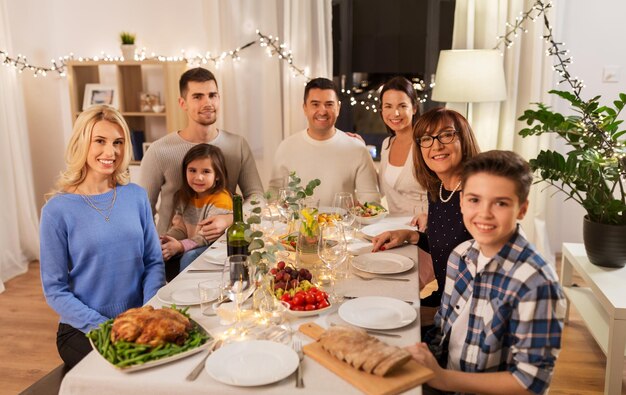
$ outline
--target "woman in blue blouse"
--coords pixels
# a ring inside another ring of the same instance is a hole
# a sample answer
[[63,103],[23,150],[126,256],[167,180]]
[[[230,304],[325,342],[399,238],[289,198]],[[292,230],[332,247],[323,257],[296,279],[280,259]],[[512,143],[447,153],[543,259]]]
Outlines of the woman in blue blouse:
[[57,336],[57,347],[62,360],[71,368],[91,350],[85,333],[130,308],[141,306],[149,300],[165,282],[161,250],[146,192],[137,185],[129,183],[128,167],[131,157],[131,146],[128,126],[120,113],[112,107],[102,105],[92,107],[80,114],[75,123],[66,154],[67,168],[60,176],[56,186],[42,210],[40,231],[41,241],[40,259],[42,284],[47,302],[61,316]]
[[431,253],[438,289],[430,296],[422,301],[423,306],[436,307],[440,305],[446,277],[447,260],[453,249],[462,242],[472,238],[464,225],[460,209],[459,192],[463,162],[480,153],[475,137],[467,120],[458,112],[441,107],[432,109],[422,115],[418,120],[414,128],[414,138],[419,148],[414,150],[413,157],[417,181],[427,189],[429,198],[427,229],[424,233],[408,230],[395,230],[377,235],[373,240],[373,251],[385,250],[407,243],[417,244],[421,249]]

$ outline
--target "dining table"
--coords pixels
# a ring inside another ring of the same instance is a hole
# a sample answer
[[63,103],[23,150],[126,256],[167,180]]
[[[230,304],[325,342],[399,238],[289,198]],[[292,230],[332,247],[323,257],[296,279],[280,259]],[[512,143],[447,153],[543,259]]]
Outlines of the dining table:
[[[126,372],[115,368],[96,352],[91,352],[78,364],[65,375],[59,391],[60,395],[107,394],[131,394],[135,395],[182,394],[190,395],[211,393],[220,394],[262,393],[273,394],[359,394],[360,390],[308,356],[301,362],[305,388],[295,388],[295,373],[277,382],[260,386],[231,386],[215,380],[204,369],[194,381],[187,381],[186,377],[202,360],[207,351],[202,351],[191,356],[158,366],[132,372]],[[353,267],[350,260],[364,254],[371,253],[372,247],[370,238],[361,232],[354,232],[348,243],[349,254],[346,261],[344,277],[336,284],[337,294],[353,298],[368,296],[385,296],[409,302],[416,311],[418,317],[411,323],[403,327],[384,331],[398,337],[376,336],[381,340],[391,345],[403,347],[420,342],[420,307],[417,246],[408,244],[385,252],[409,257],[415,264],[412,268],[399,274],[386,276],[405,279],[409,281],[389,281],[384,278],[364,279],[355,275],[372,276],[367,273],[361,273]],[[207,258],[225,253],[226,243],[224,237],[219,239],[171,282],[167,286],[185,281],[200,282],[221,277],[220,266]],[[333,303],[330,308],[320,314],[304,317],[294,317],[288,313],[286,324],[292,328],[292,341],[299,338],[304,346],[314,340],[297,330],[303,324],[312,322],[324,328],[347,323],[337,314],[340,303]],[[222,324],[218,316],[201,314],[200,305],[190,305],[188,312],[192,318],[215,337],[229,328]],[[410,218],[389,216],[376,223],[383,227],[406,226]],[[156,308],[170,305],[161,300],[156,294],[146,303]],[[422,394],[421,385],[402,392],[409,394]]]

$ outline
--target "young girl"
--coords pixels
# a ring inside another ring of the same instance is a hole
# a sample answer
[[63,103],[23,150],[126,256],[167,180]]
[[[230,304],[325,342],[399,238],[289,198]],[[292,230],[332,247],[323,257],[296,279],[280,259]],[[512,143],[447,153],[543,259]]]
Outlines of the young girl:
[[165,235],[161,237],[163,257],[166,261],[166,275],[168,282],[198,257],[209,245],[205,238],[198,234],[198,223],[210,216],[226,214],[232,214],[232,198],[227,189],[227,172],[223,155],[218,147],[207,144],[198,144],[189,150],[183,159],[182,168],[183,179],[186,181],[175,196],[177,204],[170,228]]

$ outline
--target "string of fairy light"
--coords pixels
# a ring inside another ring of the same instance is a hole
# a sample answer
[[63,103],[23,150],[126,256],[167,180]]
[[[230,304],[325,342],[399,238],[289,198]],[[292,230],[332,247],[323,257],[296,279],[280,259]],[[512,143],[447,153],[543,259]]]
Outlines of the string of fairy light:
[[181,50],[180,56],[166,56],[148,52],[146,48],[142,48],[135,54],[134,59],[126,59],[122,56],[108,54],[104,52],[92,57],[77,56],[72,53],[51,60],[51,66],[39,66],[30,63],[25,55],[19,54],[12,56],[5,50],[0,50],[0,62],[8,67],[12,67],[20,73],[31,72],[34,77],[45,77],[52,73],[62,77],[66,77],[67,63],[76,61],[81,62],[97,61],[110,62],[116,62],[131,60],[140,62],[144,61],[177,62],[184,61],[193,66],[204,65],[211,63],[218,69],[225,60],[230,59],[236,62],[241,59],[240,55],[242,51],[255,45],[266,48],[267,55],[271,57],[276,56],[287,63],[292,75],[303,77],[308,81],[310,78],[308,68],[302,68],[295,65],[292,52],[285,43],[279,41],[279,37],[265,34],[258,30],[256,32],[257,38],[245,44],[228,51],[224,51],[218,54],[212,54],[208,51],[204,54],[187,54],[185,50]]
[[[292,52],[285,43],[280,41],[278,37],[264,34],[257,29],[256,39],[230,50],[215,54],[208,52],[204,54],[187,54],[183,49],[179,56],[165,56],[147,52],[146,48],[141,48],[135,55],[134,61],[149,61],[172,62],[184,61],[193,66],[204,65],[211,63],[215,68],[219,69],[223,62],[229,59],[235,62],[239,61],[242,52],[255,45],[266,48],[266,52],[269,57],[276,57],[287,64],[293,77],[303,77],[307,82],[311,79],[308,67],[303,68],[294,64]],[[542,37],[550,44],[546,56],[555,56],[557,60],[553,68],[561,77],[560,83],[566,83],[570,85],[575,95],[579,97],[580,91],[584,86],[583,81],[570,75],[567,69],[574,59],[569,54],[569,50],[563,50],[564,43],[554,41],[552,33],[552,28],[548,20],[547,14],[553,3],[542,0],[536,0],[534,4],[526,11],[520,13],[513,23],[506,23],[504,35],[497,36],[497,43],[493,49],[510,49],[519,34],[528,32],[524,25],[529,21],[535,22],[543,15],[545,32]],[[116,62],[125,60],[122,56],[110,55],[103,52],[98,56],[90,57],[82,57],[71,54],[52,59],[49,67],[30,64],[24,55],[11,56],[7,51],[0,50],[0,63],[14,68],[21,73],[25,71],[32,72],[35,77],[46,76],[54,72],[63,78],[66,74],[67,62],[72,61],[86,62],[92,61]],[[376,112],[380,110],[379,96],[377,90],[381,88],[369,90],[360,86],[341,90],[342,95],[347,98],[352,106],[359,105],[370,111]],[[435,83],[428,84],[419,78],[415,78],[411,80],[418,94],[418,98],[421,103],[426,102]]]

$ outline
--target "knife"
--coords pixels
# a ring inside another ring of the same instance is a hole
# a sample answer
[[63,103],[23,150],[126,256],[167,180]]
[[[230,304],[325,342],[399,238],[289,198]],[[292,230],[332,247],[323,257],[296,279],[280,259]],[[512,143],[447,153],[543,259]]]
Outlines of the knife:
[[[383,332],[383,331],[374,330],[362,328],[360,328],[366,331],[366,333],[374,335],[384,336],[398,338],[402,337],[400,334]],[[331,326],[335,326],[338,324],[332,323],[331,322]]]
[[186,378],[187,381],[194,381],[198,377],[200,373],[203,369],[206,361],[208,357],[212,354],[212,352],[219,348],[222,344],[222,340],[216,340],[211,347],[208,348],[208,352],[202,359],[194,369],[190,372]]

